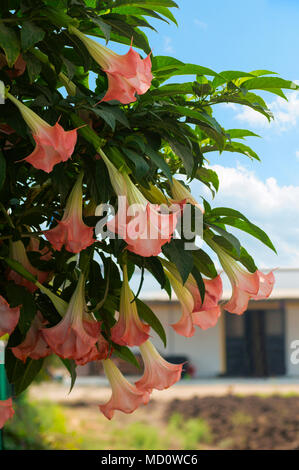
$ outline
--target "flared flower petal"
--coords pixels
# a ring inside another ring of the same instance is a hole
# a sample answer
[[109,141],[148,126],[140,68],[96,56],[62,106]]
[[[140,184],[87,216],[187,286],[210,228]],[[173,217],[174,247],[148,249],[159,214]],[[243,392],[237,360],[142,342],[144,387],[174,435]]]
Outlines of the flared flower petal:
[[19,320],[20,313],[20,309],[19,307],[11,308],[6,300],[1,296],[0,297],[0,337],[4,336],[6,334],[11,334],[14,330]]
[[275,281],[275,277],[272,271],[270,273],[266,274],[262,273],[261,271],[257,270],[257,272],[259,279],[259,289],[257,295],[250,297],[254,300],[260,300],[268,298],[271,294],[274,286]]
[[28,357],[35,360],[49,356],[52,352],[50,348],[44,339],[41,330],[47,323],[42,316],[40,312],[37,312],[37,314],[33,321],[31,326],[27,333],[25,338],[23,342],[19,345],[15,347],[11,348],[14,355],[19,359],[25,363]]
[[134,383],[139,390],[151,392],[153,388],[159,390],[167,389],[175,383],[180,380],[183,366],[183,364],[172,364],[163,359],[149,340],[139,347],[144,363],[144,373],[141,379]]
[[132,346],[136,345],[138,346],[145,342],[149,337],[149,326],[144,324],[139,318],[135,300],[133,303],[134,296],[129,285],[126,266],[123,267],[123,274],[124,278],[121,290],[120,307],[118,322],[111,328],[111,337],[112,341],[120,345]]
[[75,360],[79,360],[91,352],[98,339],[100,331],[100,324],[94,319],[86,313],[86,307],[84,295],[84,276],[81,274],[76,288],[71,299],[64,317],[58,324],[50,328],[44,328],[42,331],[43,337],[54,353],[63,358],[70,358]]
[[95,242],[93,235],[93,228],[84,224],[82,217],[82,187],[83,173],[81,173],[76,182],[68,199],[62,220],[54,228],[44,232],[45,235],[48,240],[56,250],[60,251],[64,245],[67,251],[74,253],[78,253],[86,248]]
[[58,163],[67,161],[72,155],[77,139],[77,130],[75,129],[66,132],[58,122],[53,126],[50,125],[42,119],[33,111],[8,93],[7,96],[18,108],[27,124],[31,129],[36,146],[33,152],[23,160],[28,162],[36,168],[44,171],[50,173],[55,165]]
[[140,390],[135,386],[128,382],[119,370],[111,360],[109,359],[103,361],[104,369],[110,383],[112,391],[112,395],[109,401],[103,405],[99,405],[100,410],[109,420],[112,419],[115,410],[118,410],[128,414],[136,410],[140,405],[148,403],[150,396],[149,392]]
[[232,295],[229,301],[222,307],[229,312],[240,315],[244,313],[247,309],[249,300],[252,299],[257,299],[255,300],[266,298],[271,294],[275,279],[274,279],[273,271],[266,275],[257,270],[251,274],[239,265],[237,261],[235,260],[216,244],[212,240],[208,240],[210,245],[218,255],[219,260],[225,271],[230,281],[232,288]]
[[90,362],[95,361],[106,359],[111,355],[112,351],[112,350],[109,345],[109,344],[103,336],[102,334],[99,334],[99,336],[96,344],[86,355],[81,358],[75,360],[76,364],[79,365],[84,365]]
[[204,302],[202,303],[200,292],[196,282],[192,275],[190,275],[186,282],[185,286],[192,294],[194,301],[194,307],[192,315],[193,323],[197,326],[204,330],[215,326],[221,314],[221,309],[218,304],[222,295],[222,281],[220,275],[211,280],[207,279],[203,279],[205,287],[205,291]]
[[[37,278],[37,279],[42,285],[48,278],[50,273],[43,271],[39,270],[33,266],[31,264],[29,260],[24,246],[21,240],[10,243],[10,257],[15,260],[19,262],[24,268]],[[16,272],[11,269],[8,274],[8,279],[13,280],[16,284],[21,285],[27,288],[30,292],[34,292],[37,288],[37,286]]]
[[117,100],[123,104],[127,104],[136,101],[136,94],[142,95],[150,88],[152,79],[150,54],[145,59],[141,59],[140,55],[131,47],[125,55],[119,55],[91,39],[86,36],[73,26],[70,26],[69,29],[71,33],[76,35],[84,43],[90,54],[94,59],[102,68],[107,75],[108,79],[108,88],[107,92],[101,101]]
[[[126,185],[125,193],[119,194],[119,202],[118,213],[112,220],[108,221],[107,226],[110,231],[118,234],[126,241],[128,250],[134,253],[144,257],[156,256],[161,253],[163,245],[169,242],[177,225],[178,218],[181,214],[182,209],[180,204],[170,208],[166,207],[167,212],[163,212],[161,206],[149,203],[127,175],[121,175]],[[119,182],[117,181],[114,187],[119,189]],[[114,173],[109,171],[110,175],[115,179]],[[108,170],[111,165],[109,162]],[[106,159],[104,160],[107,165]]]
[[14,413],[14,411],[12,405],[12,400],[13,399],[9,398],[6,400],[0,400],[0,429],[2,429],[7,421],[13,417]]

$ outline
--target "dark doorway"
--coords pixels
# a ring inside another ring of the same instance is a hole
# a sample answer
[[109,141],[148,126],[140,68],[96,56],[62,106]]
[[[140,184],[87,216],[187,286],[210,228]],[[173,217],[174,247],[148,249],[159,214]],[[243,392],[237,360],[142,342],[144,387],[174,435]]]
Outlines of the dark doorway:
[[234,376],[246,376],[259,377],[285,375],[285,356],[284,310],[250,310],[239,316],[225,312],[226,338],[226,353],[227,375]]

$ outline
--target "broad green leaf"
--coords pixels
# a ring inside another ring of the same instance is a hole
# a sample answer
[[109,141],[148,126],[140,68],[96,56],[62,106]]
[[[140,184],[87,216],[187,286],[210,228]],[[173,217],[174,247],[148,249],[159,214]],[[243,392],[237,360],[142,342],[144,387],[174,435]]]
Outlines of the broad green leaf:
[[222,219],[221,218],[221,223],[232,226],[233,227],[248,233],[254,237],[258,239],[276,253],[276,250],[273,244],[267,234],[260,228],[247,220],[242,220],[231,217],[226,217]]
[[136,299],[136,303],[138,312],[138,314],[142,320],[146,323],[150,325],[153,329],[159,336],[163,343],[165,347],[167,343],[165,331],[160,321],[153,311],[148,307],[145,303],[138,299]]
[[22,23],[21,34],[21,42],[22,50],[26,51],[36,44],[37,43],[43,40],[45,35],[45,31],[33,23],[29,21],[26,21]]
[[193,267],[193,258],[192,251],[185,251],[185,244],[184,240],[180,239],[172,239],[170,242],[163,246],[162,251],[172,263],[174,263],[178,270],[181,276],[183,284],[185,283]]
[[129,362],[139,369],[140,369],[140,365],[132,351],[127,347],[125,346],[120,346],[115,343],[113,343],[113,354],[118,357],[128,362]]
[[173,151],[182,161],[187,174],[190,178],[192,176],[194,168],[194,164],[195,164],[193,155],[190,149],[187,147],[174,140],[170,139],[168,139],[171,147]]
[[2,47],[5,53],[8,65],[11,69],[16,61],[20,53],[20,45],[19,40],[16,33],[13,29],[6,26],[2,23],[0,23],[0,47]]
[[260,137],[259,135],[249,130],[245,129],[227,129],[225,132],[229,135],[231,139],[242,139],[245,137],[252,137],[250,136],[256,137]]
[[136,152],[130,149],[126,148],[122,148],[123,153],[125,154],[130,161],[134,164],[136,173],[136,176],[138,180],[143,178],[148,172],[149,171],[149,167],[143,157]]
[[217,271],[212,260],[206,252],[201,249],[194,251],[193,252],[194,265],[201,273],[210,278],[213,278],[217,276]]
[[299,87],[292,81],[283,79],[279,77],[256,77],[258,78],[253,78],[246,81],[242,83],[242,87],[244,87],[249,90],[257,89],[271,91],[271,89],[280,89],[280,88],[297,90]]
[[77,375],[76,370],[76,364],[74,360],[70,359],[65,359],[60,357],[60,359],[68,371],[69,371],[71,379],[71,384],[70,388],[69,393],[71,392],[75,384]]
[[34,284],[38,281],[37,280],[30,272],[26,270],[22,264],[15,260],[7,257],[3,259],[11,269],[12,269],[26,279]]
[[146,145],[145,152],[145,153],[153,162],[157,167],[161,169],[164,174],[169,180],[171,183],[172,179],[172,175],[169,167],[162,156],[151,147],[151,145]]
[[222,228],[215,223],[209,223],[208,225],[217,232],[233,246],[239,257],[241,246],[239,240],[233,235]]

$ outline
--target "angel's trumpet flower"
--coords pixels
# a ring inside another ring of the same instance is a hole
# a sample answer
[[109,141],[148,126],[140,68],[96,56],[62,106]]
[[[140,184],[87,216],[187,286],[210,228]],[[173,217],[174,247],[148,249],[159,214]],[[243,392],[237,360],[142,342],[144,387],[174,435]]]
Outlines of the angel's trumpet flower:
[[131,413],[137,409],[140,405],[148,403],[150,397],[149,392],[140,390],[135,386],[128,382],[113,362],[112,360],[108,359],[103,361],[103,366],[107,377],[110,383],[112,390],[112,395],[109,401],[103,405],[99,405],[100,410],[108,419],[112,419],[115,409],[126,413]]
[[83,171],[79,176],[72,190],[68,199],[62,220],[58,222],[58,225],[52,229],[44,232],[46,237],[48,240],[56,250],[61,251],[63,244],[67,250],[74,253],[78,253],[94,243],[95,239],[93,237],[93,228],[84,224],[82,217],[82,189]]
[[136,101],[136,94],[141,95],[145,93],[150,88],[152,79],[150,54],[145,59],[141,59],[139,54],[131,47],[125,55],[120,55],[114,52],[97,42],[89,38],[74,27],[70,26],[69,31],[76,36],[83,42],[91,56],[101,67],[108,77],[108,88],[107,92],[101,101],[117,100],[125,105]]
[[54,165],[68,160],[72,156],[77,139],[77,130],[75,129],[66,132],[58,122],[53,126],[50,125],[28,107],[26,106],[9,93],[7,93],[7,97],[17,106],[27,124],[31,129],[36,146],[33,152],[27,157],[24,160],[28,162],[36,168],[49,173],[53,170]]

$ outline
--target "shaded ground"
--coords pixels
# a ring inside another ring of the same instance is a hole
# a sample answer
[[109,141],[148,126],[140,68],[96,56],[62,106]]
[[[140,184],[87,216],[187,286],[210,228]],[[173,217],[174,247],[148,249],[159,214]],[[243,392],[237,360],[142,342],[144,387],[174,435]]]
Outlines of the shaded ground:
[[[281,384],[262,384],[243,384],[240,391],[240,384],[207,385],[206,387],[200,384],[178,385],[167,391],[154,393],[151,402],[146,406],[141,407],[130,416],[116,411],[113,421],[108,421],[99,413],[98,406],[110,397],[110,389],[102,386],[77,386],[68,397],[66,385],[50,384],[45,383],[31,388],[30,396],[36,400],[43,398],[61,405],[67,420],[67,429],[81,438],[78,448],[91,449],[194,449],[198,448],[221,449],[299,449],[299,396],[293,385],[284,388]],[[255,389],[260,390],[260,395],[253,395]],[[281,390],[281,395],[277,395],[277,390]]]
[[186,420],[192,418],[202,418],[210,426],[212,437],[212,442],[217,448],[240,449],[288,449],[299,450],[299,396],[286,397],[280,396],[270,396],[266,397],[252,396],[243,397],[228,395],[220,398],[214,397],[197,397],[187,400],[174,399],[165,406],[164,419],[167,423],[174,413],[182,414]]

